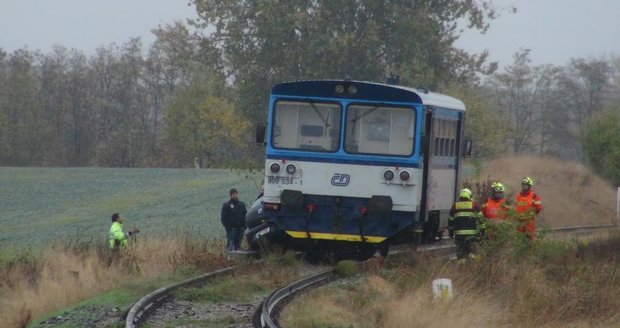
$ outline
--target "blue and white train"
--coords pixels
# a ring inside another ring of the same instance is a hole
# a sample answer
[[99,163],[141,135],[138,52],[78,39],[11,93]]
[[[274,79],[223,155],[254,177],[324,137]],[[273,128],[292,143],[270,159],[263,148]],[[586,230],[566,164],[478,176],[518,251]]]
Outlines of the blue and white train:
[[247,219],[249,229],[246,236],[252,248],[258,248],[265,240],[292,249],[319,254],[334,253],[342,257],[368,258],[377,250],[386,255],[391,244],[431,241],[441,234],[447,225],[448,213],[460,186],[459,173],[463,156],[470,155],[471,143],[463,137],[465,110],[463,102],[449,96],[396,85],[347,80],[319,80],[276,84],[270,92],[268,122],[257,129],[257,142],[266,146],[264,196],[250,209]]

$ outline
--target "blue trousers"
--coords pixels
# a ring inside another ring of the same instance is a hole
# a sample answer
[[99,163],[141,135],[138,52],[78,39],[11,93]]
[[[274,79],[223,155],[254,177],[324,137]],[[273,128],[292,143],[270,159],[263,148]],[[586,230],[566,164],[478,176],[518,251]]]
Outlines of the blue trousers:
[[241,250],[241,245],[243,238],[245,230],[245,228],[231,228],[226,230],[226,235],[227,239],[226,250],[229,251],[237,250]]

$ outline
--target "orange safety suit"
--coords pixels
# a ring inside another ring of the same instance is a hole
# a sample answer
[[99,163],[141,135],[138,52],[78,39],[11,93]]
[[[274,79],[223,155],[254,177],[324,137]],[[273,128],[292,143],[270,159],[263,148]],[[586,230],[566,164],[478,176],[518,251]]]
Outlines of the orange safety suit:
[[536,215],[539,214],[542,209],[542,203],[540,197],[531,190],[526,191],[521,191],[516,197],[516,205],[515,210],[520,224],[517,228],[518,232],[526,234],[530,240],[534,240],[536,227]]
[[508,206],[506,203],[506,199],[502,197],[503,198],[496,199],[492,197],[489,197],[486,203],[482,205],[481,212],[484,217],[494,224],[502,222],[506,219],[508,212]]

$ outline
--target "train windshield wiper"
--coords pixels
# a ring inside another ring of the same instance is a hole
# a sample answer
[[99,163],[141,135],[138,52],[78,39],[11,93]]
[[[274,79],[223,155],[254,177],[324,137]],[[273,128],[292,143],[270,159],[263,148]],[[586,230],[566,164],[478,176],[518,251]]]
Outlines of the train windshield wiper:
[[368,115],[380,107],[376,106],[369,109],[369,110],[364,113],[360,115],[355,116],[355,117],[350,121],[355,122],[360,119]]
[[352,133],[356,132],[355,131],[356,122],[361,119],[368,115],[380,107],[378,106],[374,106],[376,107],[372,107],[365,112],[359,115],[357,115],[351,119],[352,125]]
[[326,128],[330,127],[329,122],[329,111],[328,113],[328,117],[326,118],[323,117],[320,111],[312,101],[308,101],[308,102],[313,109],[317,115],[321,120]]
[[308,102],[313,109],[316,114],[320,119],[324,125],[324,135],[323,137],[327,136],[327,131],[330,126],[329,121],[329,109],[327,113],[327,118],[324,118],[321,113],[319,109],[317,107],[312,101],[308,100]]

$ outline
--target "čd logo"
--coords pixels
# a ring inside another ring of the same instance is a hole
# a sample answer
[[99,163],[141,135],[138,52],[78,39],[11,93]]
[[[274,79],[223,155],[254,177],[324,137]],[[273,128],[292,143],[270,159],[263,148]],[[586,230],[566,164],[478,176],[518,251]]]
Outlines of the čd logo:
[[350,177],[348,174],[340,173],[335,173],[333,177],[331,179],[331,185],[336,186],[346,186],[348,185],[350,181]]

